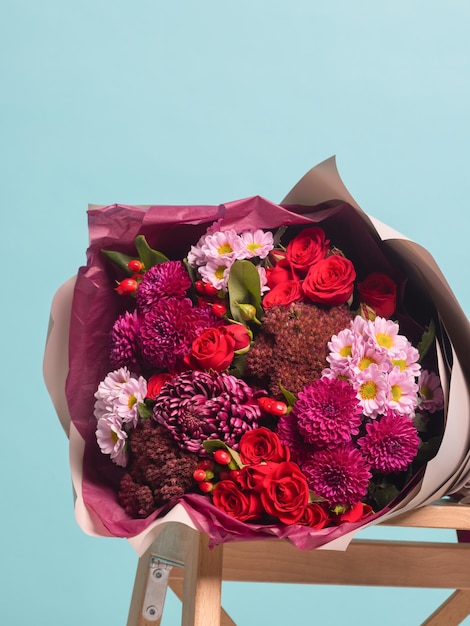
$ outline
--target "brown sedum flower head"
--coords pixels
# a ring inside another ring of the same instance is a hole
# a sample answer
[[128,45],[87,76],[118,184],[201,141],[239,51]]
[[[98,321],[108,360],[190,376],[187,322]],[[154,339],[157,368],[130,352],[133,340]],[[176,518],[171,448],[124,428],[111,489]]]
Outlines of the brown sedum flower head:
[[280,385],[296,394],[308,383],[320,377],[323,369],[328,365],[326,358],[328,351],[327,345],[332,335],[336,334],[349,325],[352,316],[348,306],[337,306],[326,308],[300,302],[294,302],[287,306],[277,306],[267,310],[263,319],[263,325],[254,345],[248,354],[245,372],[253,386],[267,389],[275,397],[281,398]]
[[174,497],[180,496],[191,491],[194,486],[193,473],[197,466],[199,460],[197,456],[180,449],[167,429],[153,420],[148,419],[141,422],[129,435],[129,462],[127,466],[127,471],[121,481],[119,493],[119,499],[127,514],[133,517],[145,517],[149,515],[156,509],[164,505]]

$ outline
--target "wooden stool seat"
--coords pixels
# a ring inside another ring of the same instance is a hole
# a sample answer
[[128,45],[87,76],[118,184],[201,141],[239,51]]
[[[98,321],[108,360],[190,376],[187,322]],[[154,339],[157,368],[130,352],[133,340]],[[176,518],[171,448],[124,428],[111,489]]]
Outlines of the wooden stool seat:
[[[139,560],[127,626],[158,626],[161,620],[166,579],[173,592],[182,600],[182,626],[237,626],[221,606],[221,581],[348,585],[455,589],[453,593],[421,626],[455,626],[461,623],[470,612],[470,543],[419,541],[401,541],[353,539],[346,551],[326,550],[300,551],[287,541],[277,540],[228,543],[209,550],[207,537],[182,524],[168,523],[151,547]],[[385,521],[380,525],[413,528],[470,530],[470,507],[449,501],[441,501]]]

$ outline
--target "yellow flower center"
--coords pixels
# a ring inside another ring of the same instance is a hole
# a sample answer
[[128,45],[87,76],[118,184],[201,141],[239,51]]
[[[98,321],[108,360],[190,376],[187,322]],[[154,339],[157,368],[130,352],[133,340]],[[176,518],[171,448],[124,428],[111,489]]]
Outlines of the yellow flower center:
[[250,252],[254,253],[262,246],[258,243],[255,242],[247,244],[247,248]]
[[402,391],[400,387],[397,385],[392,385],[391,388],[392,399],[396,402],[398,402],[402,395]]
[[110,436],[113,443],[116,444],[118,441],[118,436],[116,432],[112,430],[110,432]]
[[339,353],[341,357],[346,357],[350,356],[352,352],[352,348],[351,345],[345,345],[347,346],[343,346],[340,350]]
[[362,385],[361,384],[360,390],[360,394],[363,400],[367,400],[374,399],[377,394],[377,386],[374,381],[368,381]]
[[226,267],[224,266],[218,266],[215,272],[215,277],[219,280],[223,279],[224,278],[224,274]]
[[131,394],[128,399],[128,406],[130,409],[136,404],[137,400],[138,399],[134,396],[136,395]]
[[433,390],[428,386],[424,385],[420,387],[420,393],[425,399],[426,400],[432,400],[433,398]]
[[371,364],[376,363],[376,361],[370,357],[364,357],[359,361],[358,366],[358,368],[362,371],[368,368]]
[[227,243],[225,243],[218,248],[218,254],[222,255],[224,254],[228,254],[232,252],[233,252],[233,250],[231,246]]
[[393,346],[393,340],[391,336],[385,333],[378,333],[376,336],[377,343],[381,346],[386,348],[389,349]]
[[406,369],[407,365],[405,360],[403,359],[392,359],[392,363],[395,367],[396,366],[400,367],[400,370],[403,371]]

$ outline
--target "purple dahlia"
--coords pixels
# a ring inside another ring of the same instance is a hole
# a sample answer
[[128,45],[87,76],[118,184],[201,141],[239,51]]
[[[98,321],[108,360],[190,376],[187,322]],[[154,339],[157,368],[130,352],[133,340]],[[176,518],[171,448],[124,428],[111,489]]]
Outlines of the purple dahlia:
[[292,413],[296,419],[300,436],[306,443],[313,444],[318,448],[322,448],[332,444],[334,445],[350,441],[352,436],[358,434],[361,421],[361,409],[360,404],[356,397],[356,392],[350,384],[342,380],[322,378],[314,381],[304,387],[298,394],[298,398],[293,407]]
[[369,470],[369,466],[359,450],[346,444],[327,449],[321,450],[313,454],[307,462],[302,465],[302,470],[306,477],[310,488],[315,494],[324,498],[332,506],[338,505],[345,506],[356,504],[366,495],[369,482],[372,476]]
[[374,470],[385,473],[394,473],[406,470],[417,454],[420,441],[416,428],[409,417],[389,411],[386,415],[367,424],[366,428],[367,432],[365,436],[358,440],[358,444],[361,448],[362,454]]
[[245,431],[257,428],[260,415],[260,409],[251,389],[245,382],[227,373],[189,371],[181,374],[165,384],[157,398],[153,411],[154,419],[161,424],[165,425],[181,448],[191,452],[200,453],[204,451],[202,444],[206,439],[220,439],[232,448],[237,449],[240,438]]
[[156,306],[161,299],[173,297],[182,299],[186,297],[186,293],[191,285],[191,280],[182,262],[180,261],[169,261],[153,266],[145,273],[136,293],[136,302],[138,310],[145,314],[150,312],[154,306]]

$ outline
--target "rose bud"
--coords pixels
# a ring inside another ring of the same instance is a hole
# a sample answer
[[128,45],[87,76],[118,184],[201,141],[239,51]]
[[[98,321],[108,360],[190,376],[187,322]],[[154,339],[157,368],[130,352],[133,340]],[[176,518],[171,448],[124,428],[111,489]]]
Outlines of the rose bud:
[[389,318],[393,315],[396,307],[397,288],[395,283],[388,275],[378,272],[373,272],[365,280],[357,285],[361,301],[373,309],[378,316]]
[[244,324],[234,323],[223,327],[226,333],[232,336],[235,341],[234,350],[236,354],[242,354],[248,351],[252,340],[253,334]]

